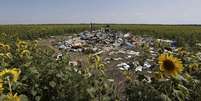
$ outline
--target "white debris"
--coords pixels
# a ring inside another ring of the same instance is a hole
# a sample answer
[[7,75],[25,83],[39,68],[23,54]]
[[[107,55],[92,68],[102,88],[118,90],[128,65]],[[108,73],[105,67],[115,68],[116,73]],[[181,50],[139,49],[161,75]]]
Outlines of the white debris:
[[119,53],[125,54],[126,52],[127,51],[121,50],[119,50]]
[[109,64],[110,62],[111,61],[106,61],[106,64]]
[[151,67],[151,63],[150,65],[147,61],[145,62],[144,63],[144,68],[146,69]]
[[67,49],[67,47],[66,46],[62,44],[63,45],[58,46],[59,49]]
[[82,72],[76,68],[73,68],[73,70],[79,74],[82,74]]
[[152,47],[150,47],[150,50],[153,51],[155,49]]
[[77,68],[73,68],[74,71],[77,72],[78,72],[78,69]]
[[103,53],[105,51],[100,51],[94,54],[95,55],[99,55]]
[[117,60],[122,60],[122,58],[118,57],[120,58],[115,58],[112,60],[119,61]]
[[142,80],[148,83],[151,83],[152,82],[151,77],[147,76],[146,77],[146,78]]
[[127,70],[131,67],[127,64],[125,63],[124,63],[117,64],[117,67],[121,67],[118,69],[123,70]]
[[108,81],[113,82],[114,82],[114,79],[108,79]]
[[72,66],[77,66],[78,64],[78,62],[76,61],[69,61],[69,65]]
[[128,59],[132,58],[132,56],[130,55],[128,55],[127,58]]
[[131,63],[136,67],[139,66],[139,61],[135,61]]
[[89,77],[93,76],[92,75],[89,71],[88,76]]
[[55,38],[55,36],[50,36],[50,38]]
[[201,43],[196,43],[196,47],[197,46],[201,47]]
[[156,53],[155,52],[151,50],[150,53],[152,54]]
[[56,58],[57,61],[62,59],[62,55],[63,57],[62,53],[58,53],[57,57]]
[[153,71],[148,71],[146,72],[151,74],[152,72]]
[[201,61],[201,52],[197,52],[199,53],[196,53],[197,58]]
[[169,43],[173,43],[175,41],[170,40],[158,39],[156,40],[159,42],[164,42]]
[[123,71],[124,70],[126,70],[122,67],[118,68]]
[[127,54],[132,55],[134,55],[139,56],[140,52],[130,51],[128,52],[127,53]]
[[142,68],[142,66],[138,66],[135,70],[136,71],[142,71],[143,66]]
[[124,38],[126,38],[130,37],[130,33],[128,33],[124,35]]

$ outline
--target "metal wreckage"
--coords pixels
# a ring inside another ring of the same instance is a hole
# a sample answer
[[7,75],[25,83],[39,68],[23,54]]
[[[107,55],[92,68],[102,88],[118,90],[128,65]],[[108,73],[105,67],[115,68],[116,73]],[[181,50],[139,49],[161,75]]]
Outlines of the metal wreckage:
[[[68,52],[70,54],[75,54],[79,55],[88,54],[100,55],[101,56],[104,63],[108,66],[113,67],[117,67],[116,69],[124,71],[125,70],[127,70],[134,69],[136,72],[145,70],[151,70],[147,72],[151,72],[152,67],[154,67],[154,63],[160,50],[156,47],[159,47],[160,45],[164,47],[164,49],[163,51],[167,51],[171,49],[175,49],[176,47],[175,45],[176,41],[159,39],[155,39],[151,37],[147,36],[140,36],[133,34],[135,33],[128,32],[126,33],[119,31],[112,30],[108,28],[103,28],[99,30],[87,31],[85,31],[78,34],[80,35],[68,36],[65,40],[56,42],[53,46],[59,50],[61,51],[56,54],[56,60],[61,60],[64,52]],[[77,60],[73,60],[69,62],[69,63],[75,66],[79,64],[78,63]],[[167,49],[165,46],[169,47]]]

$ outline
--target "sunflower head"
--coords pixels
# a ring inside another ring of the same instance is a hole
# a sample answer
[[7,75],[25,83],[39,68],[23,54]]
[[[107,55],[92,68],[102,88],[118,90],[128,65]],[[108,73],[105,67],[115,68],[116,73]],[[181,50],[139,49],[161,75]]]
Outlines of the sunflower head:
[[186,49],[184,48],[177,48],[176,51],[182,56],[189,54],[188,53]]
[[11,53],[9,52],[5,54],[5,60],[7,61],[11,61],[13,57]]
[[34,42],[33,40],[32,47],[35,48],[38,46],[38,41],[36,39]]
[[160,71],[164,72],[165,73],[169,74],[173,76],[175,76],[180,73],[183,69],[183,66],[181,61],[177,58],[172,56],[173,55],[165,54],[161,54],[159,57]]
[[23,50],[20,54],[21,59],[22,58],[31,56],[30,55],[30,51],[28,50]]
[[0,72],[0,75],[1,79],[4,79],[2,80],[6,79],[10,80],[11,83],[13,83],[17,81],[19,77],[21,71],[19,69],[15,68],[11,69],[4,69],[4,70]]
[[7,51],[11,51],[9,50],[11,49],[9,45],[4,45],[4,49]]
[[0,57],[6,59],[11,59],[12,58],[12,54],[9,52],[7,53],[0,53]]
[[3,53],[10,51],[10,49],[11,49],[9,45],[4,44],[0,43],[0,52],[4,52]]
[[19,41],[17,44],[17,46],[18,48],[23,50],[28,48],[28,43],[24,41]]
[[189,72],[198,71],[199,69],[199,64],[195,63],[191,64],[189,66]]

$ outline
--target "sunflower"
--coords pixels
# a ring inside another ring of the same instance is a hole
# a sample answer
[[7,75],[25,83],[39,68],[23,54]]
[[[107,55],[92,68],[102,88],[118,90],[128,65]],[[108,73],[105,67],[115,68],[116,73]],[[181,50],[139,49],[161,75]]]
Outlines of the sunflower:
[[12,55],[9,51],[8,53],[0,53],[0,58],[7,59],[9,59],[9,61],[12,57]]
[[182,56],[189,54],[185,48],[177,48],[176,51]]
[[10,49],[11,49],[9,45],[4,45],[5,52],[6,51],[10,51]]
[[0,72],[0,75],[1,79],[9,79],[11,83],[13,83],[17,81],[19,77],[21,71],[19,70],[21,69],[14,68],[12,69],[4,69],[4,70]]
[[4,80],[0,79],[0,96],[2,94],[4,89],[3,86],[3,81]]
[[189,66],[189,71],[190,73],[194,71],[198,71],[199,69],[199,64],[195,63],[191,64]]
[[18,48],[23,50],[28,48],[28,43],[24,41],[19,41],[17,44],[17,46]]
[[32,47],[33,49],[37,48],[38,44],[38,41],[36,39],[34,42],[33,40]]
[[28,50],[23,50],[20,55],[21,58],[25,57],[29,57],[30,55],[30,51]]
[[9,45],[0,43],[0,52],[7,52],[11,50],[9,49],[11,49]]
[[4,49],[4,44],[0,43],[0,49]]
[[165,73],[169,74],[173,76],[175,76],[180,73],[183,69],[183,67],[182,63],[178,58],[174,57],[171,55],[165,54],[161,54],[159,57],[160,71],[164,72]]

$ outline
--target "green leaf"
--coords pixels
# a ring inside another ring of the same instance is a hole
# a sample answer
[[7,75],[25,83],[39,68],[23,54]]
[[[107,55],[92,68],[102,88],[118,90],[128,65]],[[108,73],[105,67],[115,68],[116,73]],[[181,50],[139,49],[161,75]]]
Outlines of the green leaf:
[[94,94],[96,91],[96,89],[92,87],[88,89],[87,90],[87,91],[90,95],[93,99],[94,98]]
[[19,101],[29,101],[27,96],[25,95],[20,95],[20,99],[22,100]]
[[38,92],[32,89],[31,92],[31,93],[34,97],[37,93]]
[[41,97],[40,96],[36,96],[35,99],[36,101],[40,101]]
[[163,94],[160,95],[160,96],[162,100],[163,101],[172,101],[167,95]]
[[49,82],[49,84],[53,89],[56,85],[57,84],[53,81],[50,81],[52,82]]

